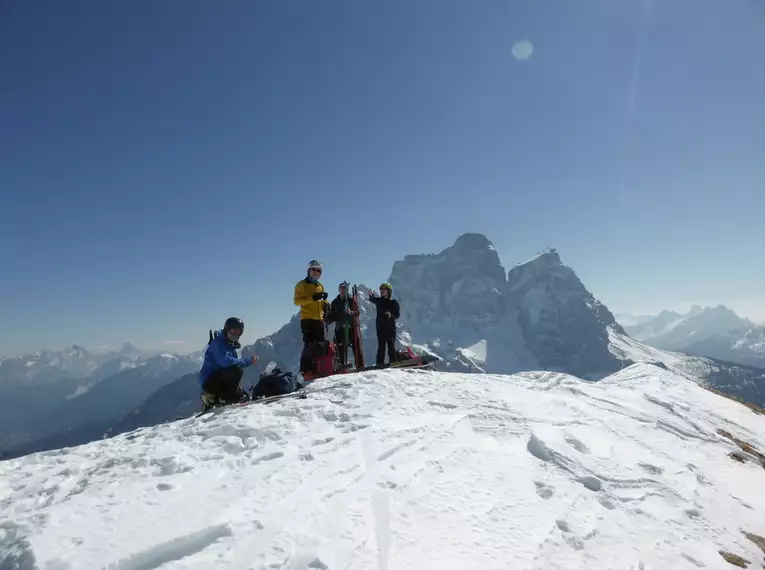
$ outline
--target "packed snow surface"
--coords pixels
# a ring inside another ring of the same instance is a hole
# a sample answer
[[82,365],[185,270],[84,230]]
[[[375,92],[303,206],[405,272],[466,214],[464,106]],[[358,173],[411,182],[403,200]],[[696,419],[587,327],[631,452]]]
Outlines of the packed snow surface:
[[[765,468],[716,430],[723,429],[761,450],[765,449],[765,417],[666,370],[638,363],[596,384],[551,372],[520,373],[511,376],[410,371],[379,371],[316,381],[311,397],[228,409],[207,416],[144,429],[79,447],[42,453],[0,463],[0,556],[0,563],[27,570],[328,569],[392,570],[397,569],[546,569],[732,569],[719,553],[722,549],[759,565],[764,555],[741,531],[765,536]],[[742,464],[727,455],[736,450],[748,459]]]

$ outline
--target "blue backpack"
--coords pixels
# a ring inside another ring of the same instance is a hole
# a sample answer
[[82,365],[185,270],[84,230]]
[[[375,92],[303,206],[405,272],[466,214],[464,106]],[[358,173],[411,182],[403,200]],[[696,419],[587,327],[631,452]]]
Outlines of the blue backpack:
[[290,372],[283,372],[278,368],[273,369],[275,370],[261,376],[258,383],[253,388],[252,398],[255,399],[286,394],[296,391],[300,387],[295,376]]

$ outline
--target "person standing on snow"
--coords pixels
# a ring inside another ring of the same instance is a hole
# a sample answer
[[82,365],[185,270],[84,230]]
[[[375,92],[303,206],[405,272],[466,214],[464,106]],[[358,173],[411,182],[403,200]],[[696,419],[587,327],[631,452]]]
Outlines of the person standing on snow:
[[297,283],[294,290],[294,304],[300,307],[301,329],[304,345],[300,363],[300,370],[305,380],[312,380],[315,374],[315,343],[325,342],[325,315],[329,310],[329,304],[326,300],[328,296],[319,280],[323,270],[322,264],[317,260],[310,260],[306,277]]
[[376,325],[378,341],[378,346],[376,358],[376,366],[382,366],[384,362],[385,351],[386,345],[390,364],[398,360],[395,348],[396,328],[396,322],[400,317],[400,307],[398,301],[392,298],[392,286],[386,282],[380,285],[380,297],[378,297],[370,290],[369,295],[369,299],[376,307],[377,312],[376,317]]
[[205,409],[213,406],[218,399],[230,404],[247,400],[249,395],[240,388],[240,382],[243,375],[243,368],[250,366],[258,361],[258,357],[239,358],[236,351],[241,347],[239,341],[244,329],[244,323],[240,318],[230,317],[225,322],[223,329],[211,334],[211,338],[205,353],[203,363],[199,375],[199,381],[203,392],[202,397]]
[[338,350],[338,361],[342,369],[348,365],[348,358],[347,351],[349,346],[355,351],[356,344],[355,339],[355,333],[353,325],[353,315],[358,315],[358,311],[353,311],[350,306],[350,298],[348,295],[348,283],[344,281],[338,286],[338,296],[331,302],[328,323],[335,323],[335,327],[334,340]]

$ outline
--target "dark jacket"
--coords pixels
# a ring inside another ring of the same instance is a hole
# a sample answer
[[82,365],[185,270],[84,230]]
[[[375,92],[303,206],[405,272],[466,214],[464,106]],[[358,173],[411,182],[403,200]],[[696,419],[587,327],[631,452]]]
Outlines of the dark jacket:
[[340,328],[344,325],[352,326],[352,315],[346,313],[346,308],[351,308],[351,298],[347,296],[345,299],[341,298],[339,294],[331,303],[329,312],[328,323],[336,323],[336,328]]
[[[397,300],[390,298],[385,298],[374,295],[369,298],[376,307],[377,311],[376,320],[376,327],[378,332],[394,332],[396,329],[396,321],[400,316],[400,308]],[[385,314],[390,312],[390,318]]]

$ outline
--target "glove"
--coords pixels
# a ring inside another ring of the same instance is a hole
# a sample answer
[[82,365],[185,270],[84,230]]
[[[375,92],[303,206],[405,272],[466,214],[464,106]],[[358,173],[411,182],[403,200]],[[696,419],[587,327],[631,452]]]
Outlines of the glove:
[[313,300],[316,301],[324,299],[325,300],[327,299],[328,295],[325,291],[321,293],[314,293],[312,297]]

